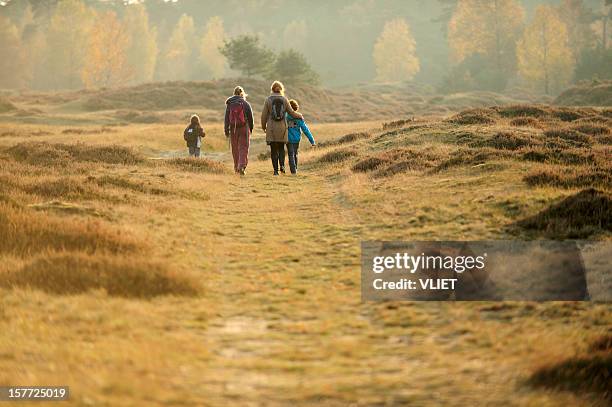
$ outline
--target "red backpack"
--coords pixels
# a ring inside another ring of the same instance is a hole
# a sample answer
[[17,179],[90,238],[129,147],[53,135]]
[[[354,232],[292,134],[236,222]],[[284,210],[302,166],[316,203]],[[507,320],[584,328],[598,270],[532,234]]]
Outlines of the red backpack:
[[230,109],[229,114],[229,121],[230,125],[235,129],[244,127],[246,124],[245,114],[244,107],[242,102],[238,101],[230,104],[229,109]]

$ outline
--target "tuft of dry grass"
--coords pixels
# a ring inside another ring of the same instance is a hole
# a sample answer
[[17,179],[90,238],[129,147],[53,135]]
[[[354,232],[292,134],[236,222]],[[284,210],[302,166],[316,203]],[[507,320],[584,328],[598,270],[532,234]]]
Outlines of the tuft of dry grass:
[[142,249],[142,244],[122,231],[111,228],[99,221],[83,221],[72,219],[50,217],[46,214],[12,206],[12,205],[0,203],[0,236],[4,236],[0,241],[0,253],[7,253],[26,256],[50,250],[64,251],[69,249],[91,253],[98,251],[107,251],[113,253],[130,253]]
[[193,296],[198,295],[201,289],[196,280],[186,275],[169,270],[164,264],[149,261],[143,258],[123,257],[98,255],[94,256],[83,254],[66,253],[39,257],[20,269],[7,272],[0,274],[0,286],[7,288],[32,288],[59,295],[71,295],[84,293],[89,291],[102,289],[112,296],[135,298],[150,298],[162,295],[170,295]]
[[508,123],[512,126],[521,127],[528,127],[539,128],[542,126],[540,122],[536,119],[532,117],[518,117],[513,119]]
[[608,334],[601,336],[592,342],[588,355],[576,355],[554,363],[550,363],[540,367],[530,376],[527,383],[535,387],[543,387],[580,393],[594,393],[606,400],[612,400],[612,336]]
[[223,163],[206,158],[198,158],[191,157],[187,158],[174,158],[165,161],[168,165],[183,171],[209,173],[222,174],[228,172],[226,167]]
[[170,191],[141,183],[134,182],[121,176],[106,175],[99,177],[95,177],[91,176],[87,178],[87,181],[101,187],[109,186],[152,195],[166,195],[170,194]]
[[562,127],[557,128],[549,129],[543,133],[546,138],[553,139],[558,139],[566,142],[572,145],[577,146],[588,146],[592,145],[594,141],[592,137],[588,135],[581,133],[571,129]]
[[530,186],[549,186],[568,189],[589,187],[593,186],[597,187],[612,188],[612,173],[609,169],[596,166],[587,166],[589,167],[569,168],[554,168],[538,170],[527,175],[522,179]]
[[395,121],[387,122],[383,123],[382,127],[383,131],[389,130],[391,129],[400,128],[406,125],[414,122],[414,119],[401,119]]
[[551,238],[585,238],[602,231],[612,231],[612,194],[591,188],[581,191],[568,197],[533,216],[516,222],[516,226],[532,231],[539,232]]
[[315,161],[318,163],[326,164],[333,163],[337,163],[345,161],[349,159],[357,156],[357,152],[353,149],[349,149],[343,148],[345,149],[337,149],[326,153],[320,157]]
[[130,165],[142,163],[145,159],[131,148],[115,145],[87,145],[82,143],[70,144],[55,143],[57,144],[27,142],[29,143],[20,143],[5,150],[8,154],[16,160],[39,166],[57,165],[66,166],[69,161],[82,162],[87,162]]
[[492,124],[496,122],[496,115],[494,111],[490,109],[471,109],[460,112],[448,120],[451,123],[461,125],[488,124]]
[[372,135],[371,134],[367,132],[361,132],[357,133],[352,133],[345,135],[338,139],[338,144],[345,144],[353,142],[362,139],[368,138]]
[[492,136],[484,139],[472,142],[468,144],[471,147],[489,147],[502,150],[517,150],[522,148],[539,144],[538,141],[531,137],[510,132],[498,132]]
[[471,166],[483,164],[488,161],[512,157],[511,153],[498,150],[486,147],[481,148],[464,148],[453,151],[450,155],[450,157],[442,161],[442,162],[432,169],[432,173],[434,173],[450,169],[455,167],[466,166]]
[[596,164],[598,161],[597,156],[591,149],[585,148],[557,149],[538,147],[530,147],[532,148],[523,149],[520,153],[520,157],[524,160],[545,163],[556,164],[579,165]]
[[543,107],[535,105],[526,105],[523,104],[519,105],[515,105],[496,107],[495,110],[501,116],[506,118],[529,117],[536,118],[540,118],[548,116],[548,111]]
[[595,122],[582,122],[572,126],[571,129],[593,136],[606,135],[610,135],[610,130],[608,126]]

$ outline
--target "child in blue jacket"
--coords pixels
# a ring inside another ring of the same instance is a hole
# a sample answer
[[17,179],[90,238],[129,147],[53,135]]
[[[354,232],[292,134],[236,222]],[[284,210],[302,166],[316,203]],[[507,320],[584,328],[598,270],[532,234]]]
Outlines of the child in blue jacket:
[[[298,165],[298,151],[302,130],[313,147],[316,145],[315,141],[308,127],[303,119],[296,119],[286,113],[286,118],[288,130],[288,142],[287,147],[290,170],[292,174],[296,174]],[[289,103],[296,113],[300,108],[296,100],[290,100]]]

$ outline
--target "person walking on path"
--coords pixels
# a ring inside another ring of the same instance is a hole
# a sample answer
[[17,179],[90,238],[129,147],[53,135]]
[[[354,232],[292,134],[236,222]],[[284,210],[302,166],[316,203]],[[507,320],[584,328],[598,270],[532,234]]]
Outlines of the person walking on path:
[[247,95],[241,86],[237,86],[234,90],[234,95],[226,100],[226,108],[224,124],[224,130],[226,137],[230,137],[232,154],[234,165],[234,171],[244,176],[248,162],[248,155],[250,143],[250,136],[254,127],[254,120],[251,106],[246,100]]
[[[288,139],[287,148],[288,158],[291,174],[296,174],[298,165],[298,154],[299,144],[301,140],[301,132],[305,134],[312,146],[316,145],[315,141],[308,127],[303,119],[295,119],[288,114],[287,113],[286,118],[288,126]],[[294,100],[290,100],[290,104],[294,111],[299,111],[299,104]]]
[[289,103],[288,99],[284,95],[284,85],[278,81],[274,81],[271,86],[271,94],[266,100],[262,110],[261,121],[262,128],[266,134],[266,141],[270,146],[272,163],[275,177],[278,175],[279,167],[279,157],[284,156],[284,146],[288,141],[288,135],[286,117],[287,114],[296,119],[303,119],[302,115],[294,110]]
[[202,142],[202,138],[205,137],[205,131],[201,125],[200,118],[195,114],[191,116],[190,123],[184,131],[184,139],[187,145],[190,157],[194,157],[199,158],[200,156]]

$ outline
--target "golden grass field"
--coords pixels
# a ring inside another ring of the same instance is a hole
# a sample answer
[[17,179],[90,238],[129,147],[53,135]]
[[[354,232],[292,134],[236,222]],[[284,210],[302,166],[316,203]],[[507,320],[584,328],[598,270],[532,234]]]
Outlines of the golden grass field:
[[205,123],[204,160],[183,159],[182,124],[132,124],[120,126],[18,124],[5,121],[0,126],[0,385],[69,385],[72,406],[259,406],[514,405],[519,406],[606,405],[611,398],[612,316],[609,302],[428,302],[361,303],[360,296],[360,241],[365,240],[462,240],[548,238],[612,239],[611,110],[517,106],[464,112],[452,117],[386,124],[377,121],[311,125],[320,148],[302,143],[299,176],[272,177],[271,164],[264,159],[266,148],[261,130],[254,133],[247,176],[233,175],[220,123]]

